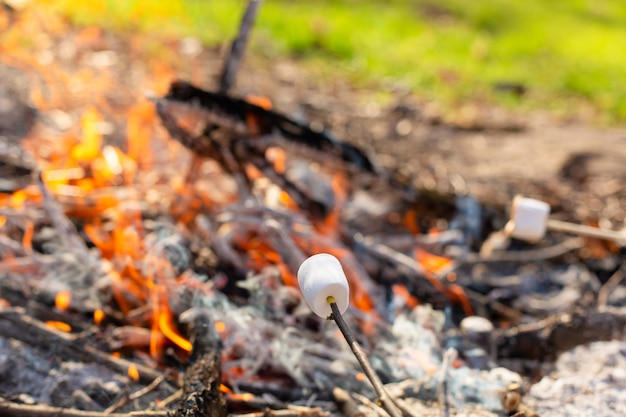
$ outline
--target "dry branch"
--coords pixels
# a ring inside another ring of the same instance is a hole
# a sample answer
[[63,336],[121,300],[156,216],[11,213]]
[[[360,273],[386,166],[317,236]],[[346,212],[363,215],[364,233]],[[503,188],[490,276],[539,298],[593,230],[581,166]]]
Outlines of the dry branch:
[[16,404],[0,398],[0,415],[7,417],[168,417],[167,411],[142,411],[126,413],[110,413],[104,412],[86,411],[53,407],[45,405],[34,405]]
[[497,354],[499,358],[512,358],[545,359],[554,357],[559,353],[580,345],[597,341],[622,340],[626,337],[626,308],[607,308],[591,311],[578,310],[570,314],[560,314],[534,323],[517,326],[506,331],[499,335],[497,342]]
[[13,338],[33,346],[49,346],[56,350],[58,354],[65,358],[69,358],[88,363],[98,363],[106,366],[124,375],[126,374],[130,366],[135,366],[139,372],[139,380],[144,383],[150,383],[161,376],[161,373],[151,368],[121,358],[117,358],[87,344],[75,335],[65,333],[48,326],[44,323],[32,318],[21,308],[13,308],[0,311],[0,336]]
[[205,312],[200,310],[195,310],[188,313],[190,338],[193,348],[190,359],[190,365],[185,372],[182,398],[177,409],[173,414],[174,417],[226,417],[226,404],[220,393],[221,371],[221,341],[215,330],[213,323]]

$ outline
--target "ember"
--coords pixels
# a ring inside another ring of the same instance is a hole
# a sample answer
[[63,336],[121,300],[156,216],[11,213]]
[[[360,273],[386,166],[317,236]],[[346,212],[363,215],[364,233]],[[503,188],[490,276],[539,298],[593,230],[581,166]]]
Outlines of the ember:
[[[155,57],[144,51],[145,38],[137,34],[124,41],[97,28],[77,29],[33,6],[17,12],[4,9],[9,24],[0,40],[0,71],[19,71],[27,79],[15,95],[19,105],[29,102],[37,109],[36,123],[29,114],[14,122],[28,131],[15,138],[0,131],[3,153],[0,210],[0,405],[2,415],[60,414],[70,409],[119,414],[148,409],[154,415],[213,415],[257,412],[261,415],[313,417],[339,412],[352,416],[378,413],[364,374],[333,326],[309,312],[298,290],[297,270],[307,257],[324,251],[340,261],[350,286],[339,303],[346,320],[403,417],[411,417],[425,408],[489,413],[516,412],[521,406],[502,393],[516,385],[523,400],[526,378],[538,377],[542,361],[583,343],[625,337],[624,294],[611,292],[623,279],[623,247],[595,242],[599,259],[588,259],[575,252],[592,242],[549,232],[533,247],[497,232],[508,222],[506,213],[468,197],[421,191],[395,173],[382,168],[363,149],[289,117],[297,110],[279,110],[263,97],[234,98],[223,84],[217,93],[194,86],[205,78],[192,78],[189,71],[216,59],[209,50],[185,59],[184,68],[175,58]],[[494,331],[473,330],[471,320],[458,328],[463,317],[482,315]],[[191,76],[193,83],[174,80],[176,76]]]

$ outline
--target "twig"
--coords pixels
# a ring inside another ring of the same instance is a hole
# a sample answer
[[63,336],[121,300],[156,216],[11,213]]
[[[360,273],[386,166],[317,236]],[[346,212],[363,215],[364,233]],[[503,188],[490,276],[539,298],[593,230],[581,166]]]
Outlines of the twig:
[[34,405],[16,404],[1,398],[0,399],[0,414],[4,417],[168,417],[168,411],[141,411],[125,413],[113,413],[90,411],[86,411],[54,407],[43,405]]
[[609,295],[620,283],[626,276],[626,262],[603,284],[598,293],[597,304],[599,309],[600,308],[606,307],[608,300]]
[[308,409],[300,407],[296,410],[291,409],[279,410],[272,410],[270,409],[258,412],[243,414],[238,414],[237,417],[326,417],[330,414],[326,412],[319,408],[312,408]]
[[442,413],[442,417],[448,417],[450,413],[449,407],[448,394],[448,371],[450,366],[452,362],[457,356],[457,351],[453,348],[448,348],[445,352],[443,356],[443,360],[441,366],[441,370],[439,394],[439,402],[441,409]]
[[388,412],[391,417],[402,417],[401,413],[394,403],[393,400],[387,392],[361,347],[355,339],[343,318],[333,297],[329,297],[329,302],[332,312],[330,318],[334,320],[342,333],[352,351],[372,385],[375,391],[378,396],[378,400],[384,409]]
[[240,25],[239,33],[237,37],[233,42],[228,56],[225,62],[221,76],[219,89],[221,93],[227,93],[234,84],[236,77],[248,39],[250,31],[253,25],[260,5],[262,0],[250,0],[248,4]]
[[44,323],[28,316],[22,308],[13,308],[0,311],[0,335],[17,339],[32,345],[39,345],[46,344],[64,356],[79,359],[85,362],[93,362],[102,364],[125,375],[131,365],[136,367],[139,372],[139,380],[148,384],[163,374],[146,366],[113,356],[83,343],[74,335],[62,332],[48,326]]
[[348,417],[365,417],[364,413],[358,409],[358,405],[350,395],[351,394],[347,391],[336,386],[333,390],[333,394],[334,400],[337,405],[343,414]]
[[[64,212],[61,206],[51,194],[43,180],[42,174],[40,173],[37,180],[43,199],[44,208],[51,220],[61,240],[66,248],[75,254],[78,259],[92,272],[98,271],[100,267],[93,257],[84,241],[79,235],[75,227],[67,217]],[[87,284],[92,282],[94,278],[91,273],[86,275]]]
[[356,393],[352,393],[353,396],[365,406],[369,408],[374,413],[382,417],[389,417],[389,415],[385,410],[380,408],[379,404],[375,403],[365,396],[355,392]]
[[553,258],[563,255],[574,250],[582,248],[585,244],[584,239],[575,237],[549,247],[523,251],[515,251],[495,252],[490,256],[485,258],[475,254],[469,254],[459,259],[455,260],[455,267],[465,264],[483,263],[492,262],[531,262]]
[[159,384],[165,380],[166,375],[164,374],[156,378],[153,382],[139,390],[126,396],[124,396],[117,402],[103,411],[106,413],[112,413],[129,402],[139,398],[147,394],[157,388]]

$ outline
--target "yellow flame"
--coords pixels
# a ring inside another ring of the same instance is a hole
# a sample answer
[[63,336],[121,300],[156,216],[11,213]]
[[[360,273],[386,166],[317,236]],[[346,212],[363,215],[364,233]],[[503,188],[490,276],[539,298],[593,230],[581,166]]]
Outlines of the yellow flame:
[[81,119],[82,137],[81,142],[72,149],[71,154],[74,159],[78,161],[90,161],[96,158],[100,153],[102,142],[102,136],[99,130],[99,126],[102,121],[102,115],[94,108],[87,110]]

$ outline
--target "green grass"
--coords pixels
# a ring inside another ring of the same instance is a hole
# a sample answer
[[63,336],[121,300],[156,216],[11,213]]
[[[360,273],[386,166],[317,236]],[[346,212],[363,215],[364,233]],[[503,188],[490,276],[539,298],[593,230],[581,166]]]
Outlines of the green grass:
[[[323,73],[347,77],[357,83],[388,85],[388,80],[409,87],[419,96],[440,101],[450,107],[476,99],[515,107],[552,109],[556,114],[577,115],[580,108],[594,108],[597,122],[626,122],[626,4],[623,0],[483,0],[476,2],[461,0],[360,0],[319,0],[313,1],[265,0],[254,30],[250,53],[273,57],[290,56],[317,67]],[[47,0],[80,24],[96,24],[123,30],[157,31],[172,36],[195,35],[208,45],[229,41],[234,36],[245,4],[243,0],[172,0],[168,1],[110,0],[77,2],[72,0]],[[522,97],[496,91],[493,86],[502,83],[522,84],[529,92]]]

